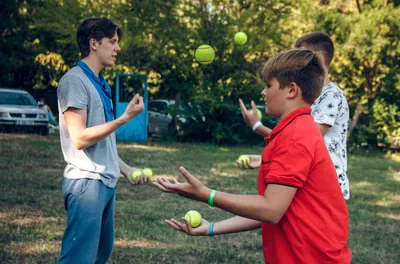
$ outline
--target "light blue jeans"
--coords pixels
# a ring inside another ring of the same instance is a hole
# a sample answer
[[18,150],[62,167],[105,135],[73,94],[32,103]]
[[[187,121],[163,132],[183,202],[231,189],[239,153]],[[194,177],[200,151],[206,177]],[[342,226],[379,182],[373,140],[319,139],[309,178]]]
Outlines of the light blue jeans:
[[87,179],[70,179],[63,177],[62,182],[62,191],[64,198],[64,203],[67,214],[67,223],[62,242],[61,255],[58,263],[88,264],[95,263],[106,263],[112,253],[114,241],[114,225],[115,199],[116,189],[105,186],[101,180]]

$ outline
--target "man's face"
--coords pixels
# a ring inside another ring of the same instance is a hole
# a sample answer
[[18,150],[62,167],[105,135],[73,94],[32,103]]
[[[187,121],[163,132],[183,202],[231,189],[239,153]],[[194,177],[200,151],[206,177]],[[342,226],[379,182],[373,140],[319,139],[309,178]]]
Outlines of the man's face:
[[112,66],[114,66],[116,58],[120,50],[121,50],[119,46],[119,39],[117,34],[116,32],[112,38],[106,38],[108,37],[103,38],[97,46],[97,50],[96,53],[100,63],[103,67]]
[[266,113],[271,116],[279,118],[282,114],[284,112],[284,108],[286,100],[286,89],[284,88],[281,89],[278,80],[275,78],[271,78],[273,79],[269,80],[266,86],[262,91],[261,94],[264,99],[265,105],[266,105],[265,110]]

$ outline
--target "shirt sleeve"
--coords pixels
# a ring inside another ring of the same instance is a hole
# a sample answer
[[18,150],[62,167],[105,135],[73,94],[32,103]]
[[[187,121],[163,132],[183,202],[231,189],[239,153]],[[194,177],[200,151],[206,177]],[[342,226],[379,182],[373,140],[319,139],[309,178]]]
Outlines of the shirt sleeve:
[[67,76],[62,78],[59,84],[57,92],[58,100],[60,107],[61,112],[63,113],[70,107],[78,108],[86,111],[88,103],[88,95],[84,85],[82,81],[78,77],[74,76]]
[[308,177],[309,172],[312,161],[312,157],[310,153],[305,146],[295,142],[296,141],[291,140],[284,145],[280,147],[273,153],[272,153],[270,162],[266,162],[267,166],[268,166],[267,173],[264,179],[266,184],[273,184],[271,183],[286,185],[301,188],[306,181]]
[[313,113],[314,121],[319,124],[323,124],[333,126],[340,113],[341,101],[341,97],[339,92],[330,90],[324,93],[317,99]]

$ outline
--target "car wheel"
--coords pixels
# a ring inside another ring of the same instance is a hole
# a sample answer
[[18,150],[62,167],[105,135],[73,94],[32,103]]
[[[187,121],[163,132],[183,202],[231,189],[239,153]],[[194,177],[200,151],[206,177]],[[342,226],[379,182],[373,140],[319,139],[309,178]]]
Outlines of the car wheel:
[[168,134],[172,135],[176,134],[176,130],[175,123],[174,121],[171,121],[168,126]]
[[43,127],[39,129],[39,133],[42,135],[48,135],[49,133],[49,129],[46,125],[46,127]]

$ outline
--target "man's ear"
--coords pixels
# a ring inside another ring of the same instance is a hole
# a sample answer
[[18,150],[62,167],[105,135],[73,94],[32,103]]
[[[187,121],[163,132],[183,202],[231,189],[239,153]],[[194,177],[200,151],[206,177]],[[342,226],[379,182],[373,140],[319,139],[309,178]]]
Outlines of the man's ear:
[[297,97],[299,95],[301,95],[301,90],[299,86],[294,82],[291,82],[288,86],[288,99],[293,99]]
[[98,42],[94,39],[93,38],[89,40],[89,45],[90,49],[96,51],[97,49]]

